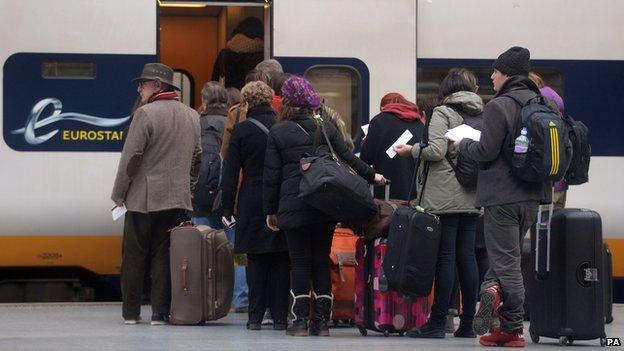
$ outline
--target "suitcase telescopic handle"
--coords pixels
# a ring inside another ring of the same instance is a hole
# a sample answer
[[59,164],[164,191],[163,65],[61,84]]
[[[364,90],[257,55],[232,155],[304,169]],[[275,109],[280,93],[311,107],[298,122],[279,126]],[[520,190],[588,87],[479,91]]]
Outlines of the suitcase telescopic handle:
[[[550,271],[551,238],[551,226],[552,218],[554,210],[554,204],[551,200],[551,202],[548,206],[548,216],[547,220],[543,222],[542,213],[539,207],[538,208],[536,227],[535,260],[535,271],[539,273],[539,264],[540,250],[539,252],[540,244],[540,238],[542,231],[546,230],[546,273],[548,274]],[[551,199],[554,198],[554,188],[551,188],[552,195]]]
[[[390,197],[390,190],[391,180],[387,179],[386,178],[386,183],[384,186],[384,190],[385,194],[384,197],[385,201],[389,201]],[[370,191],[373,196],[374,196],[374,189],[375,185],[371,183],[370,187]]]
[[181,269],[182,271],[182,279],[183,291],[186,295],[189,291],[189,288],[187,283],[188,281],[187,277],[188,269],[188,261],[186,258],[183,262]]

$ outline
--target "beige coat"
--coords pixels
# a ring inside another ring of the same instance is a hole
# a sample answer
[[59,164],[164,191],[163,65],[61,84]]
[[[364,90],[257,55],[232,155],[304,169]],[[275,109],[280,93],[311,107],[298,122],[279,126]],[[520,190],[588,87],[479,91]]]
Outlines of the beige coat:
[[[417,201],[422,195],[421,206],[436,214],[455,213],[476,213],[480,211],[475,208],[475,190],[465,188],[459,184],[452,168],[446,158],[447,153],[455,163],[459,152],[445,136],[447,131],[462,124],[464,119],[450,107],[442,105],[434,109],[431,118],[429,129],[429,145],[421,151],[417,146],[412,149],[413,158],[418,158],[420,151],[421,161],[417,183],[418,189]],[[479,96],[471,92],[461,91],[452,94],[443,100],[443,104],[458,104],[465,113],[472,115],[477,115],[483,112],[483,102]],[[430,165],[424,191],[422,189],[423,178],[422,173],[425,161]]]
[[158,100],[141,107],[134,114],[120,160],[111,198],[117,205],[124,203],[129,211],[145,213],[173,209],[181,209],[192,210],[191,195],[199,173],[201,161],[201,133],[199,117],[196,111],[175,100]]

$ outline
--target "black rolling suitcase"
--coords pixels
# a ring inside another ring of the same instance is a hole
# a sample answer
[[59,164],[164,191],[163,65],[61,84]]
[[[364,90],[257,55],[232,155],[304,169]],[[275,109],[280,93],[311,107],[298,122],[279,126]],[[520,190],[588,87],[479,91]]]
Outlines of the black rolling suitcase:
[[613,305],[613,287],[612,264],[612,256],[611,252],[607,243],[604,243],[604,253],[603,260],[604,258],[603,279],[603,285],[605,293],[605,320],[607,324],[612,323],[613,319],[613,313],[612,315]]
[[441,233],[441,225],[438,217],[432,214],[409,207],[404,206],[398,208],[393,215],[387,241],[387,252],[382,267],[384,277],[390,287],[404,296],[411,297],[422,297],[430,294],[435,273]]
[[603,251],[601,219],[598,213],[590,210],[578,209],[565,209],[553,211],[551,204],[547,220],[542,224],[542,213],[538,214],[538,221],[532,232],[532,261],[534,265],[534,273],[531,278],[529,294],[530,314],[530,335],[533,342],[538,343],[541,337],[558,338],[561,345],[569,345],[575,340],[584,340],[599,339],[603,347],[605,343],[604,289],[602,285]]

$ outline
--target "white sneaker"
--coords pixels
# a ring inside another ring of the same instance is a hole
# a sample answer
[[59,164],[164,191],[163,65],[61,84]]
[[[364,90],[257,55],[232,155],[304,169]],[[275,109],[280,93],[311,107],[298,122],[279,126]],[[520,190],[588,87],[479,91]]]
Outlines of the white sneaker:
[[167,323],[166,321],[158,320],[153,320],[149,323],[153,326],[155,326],[166,325]]
[[273,324],[273,320],[270,311],[267,309],[265,312],[263,319],[261,323],[263,325],[271,325]]
[[124,322],[125,325],[134,325],[138,324],[139,320],[137,319],[125,319]]

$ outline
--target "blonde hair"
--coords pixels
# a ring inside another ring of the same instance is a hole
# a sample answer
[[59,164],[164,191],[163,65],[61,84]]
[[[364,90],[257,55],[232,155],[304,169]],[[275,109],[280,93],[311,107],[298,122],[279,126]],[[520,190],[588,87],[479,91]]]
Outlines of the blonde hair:
[[529,79],[530,79],[536,84],[538,88],[542,89],[545,85],[542,78],[538,73],[534,72],[529,72]]
[[270,105],[272,101],[274,93],[272,89],[264,82],[260,81],[255,81],[247,83],[242,89],[241,92],[245,100],[248,104],[250,108],[255,106],[262,105]]

